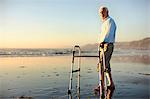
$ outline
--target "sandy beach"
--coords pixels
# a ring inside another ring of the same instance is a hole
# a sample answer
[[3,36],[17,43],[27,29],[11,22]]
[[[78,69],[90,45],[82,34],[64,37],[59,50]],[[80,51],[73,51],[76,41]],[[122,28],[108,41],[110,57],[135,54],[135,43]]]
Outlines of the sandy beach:
[[[68,56],[61,56],[39,57],[12,57],[0,58],[0,99],[12,99],[18,97],[31,97],[35,99],[67,99],[67,93],[69,82],[69,75],[70,69],[71,57],[70,55]],[[112,64],[112,72],[116,88],[115,92],[113,96],[113,99],[149,99],[149,90],[150,80],[149,76],[150,76],[149,72],[150,68],[149,69],[149,64],[122,61],[118,62],[114,61],[117,59],[113,59]],[[81,99],[98,99],[98,97],[94,95],[93,88],[97,85],[98,81],[98,75],[96,71],[96,69],[97,59],[93,58],[84,58],[82,59],[81,76]],[[76,81],[76,77],[74,75],[74,86]],[[73,89],[75,95],[75,85]]]

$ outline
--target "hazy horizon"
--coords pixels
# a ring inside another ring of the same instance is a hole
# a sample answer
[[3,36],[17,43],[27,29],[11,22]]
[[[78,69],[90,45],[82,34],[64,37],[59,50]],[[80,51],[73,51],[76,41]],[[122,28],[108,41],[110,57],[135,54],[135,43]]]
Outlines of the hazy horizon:
[[[23,48],[19,47],[21,48],[17,47],[12,48],[14,47],[10,47],[0,48],[1,49],[68,49],[69,47],[69,49],[74,47],[75,45],[84,46],[88,45],[89,44],[96,44],[97,42],[93,43],[89,43],[81,45],[79,44],[75,44],[68,47],[55,47],[57,48],[51,47],[44,47],[46,48],[42,47],[44,48],[41,47],[37,48],[39,47],[32,48],[34,47],[21,47]],[[129,42],[142,40],[146,38],[150,38],[150,37],[146,37],[141,39],[129,41],[124,41],[116,42],[116,43]]]
[[70,48],[76,44],[81,45],[89,44],[98,43],[99,39],[101,22],[98,12],[99,7],[103,5],[108,7],[111,17],[116,21],[117,27],[116,41],[118,42],[139,40],[150,36],[150,28],[149,30],[150,22],[150,13],[148,13],[150,9],[150,0],[117,0],[111,1],[101,0],[97,1],[85,0],[76,0],[72,1],[68,0],[14,0],[0,0],[0,21],[1,19],[0,26],[0,48]]

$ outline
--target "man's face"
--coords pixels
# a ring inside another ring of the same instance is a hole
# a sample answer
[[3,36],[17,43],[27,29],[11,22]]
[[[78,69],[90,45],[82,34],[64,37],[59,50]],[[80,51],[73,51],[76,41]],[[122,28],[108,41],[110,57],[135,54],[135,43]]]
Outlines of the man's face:
[[106,11],[101,9],[99,12],[101,18],[103,21],[106,17],[107,18],[108,15]]
[[103,19],[104,15],[104,12],[102,11],[99,12],[101,18]]

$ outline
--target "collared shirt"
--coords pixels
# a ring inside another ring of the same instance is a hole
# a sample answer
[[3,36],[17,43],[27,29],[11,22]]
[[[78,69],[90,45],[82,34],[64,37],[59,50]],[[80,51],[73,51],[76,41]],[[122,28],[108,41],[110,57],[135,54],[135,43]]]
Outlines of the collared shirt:
[[113,19],[109,17],[107,17],[107,18],[103,23],[101,27],[100,39],[100,43],[104,42],[109,43],[114,43],[115,41],[115,35],[116,29],[116,25]]

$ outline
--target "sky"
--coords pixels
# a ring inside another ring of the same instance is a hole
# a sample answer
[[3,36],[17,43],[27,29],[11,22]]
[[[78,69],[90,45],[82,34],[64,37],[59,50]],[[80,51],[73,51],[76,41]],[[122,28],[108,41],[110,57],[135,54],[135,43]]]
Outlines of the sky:
[[104,6],[108,7],[109,11],[109,15],[114,19],[117,25],[116,40],[117,42],[138,40],[142,39],[146,37],[150,37],[150,0],[0,0],[0,48],[70,48],[76,44],[81,45],[97,43],[99,42],[100,28],[102,23],[99,16],[98,10],[100,6]]

